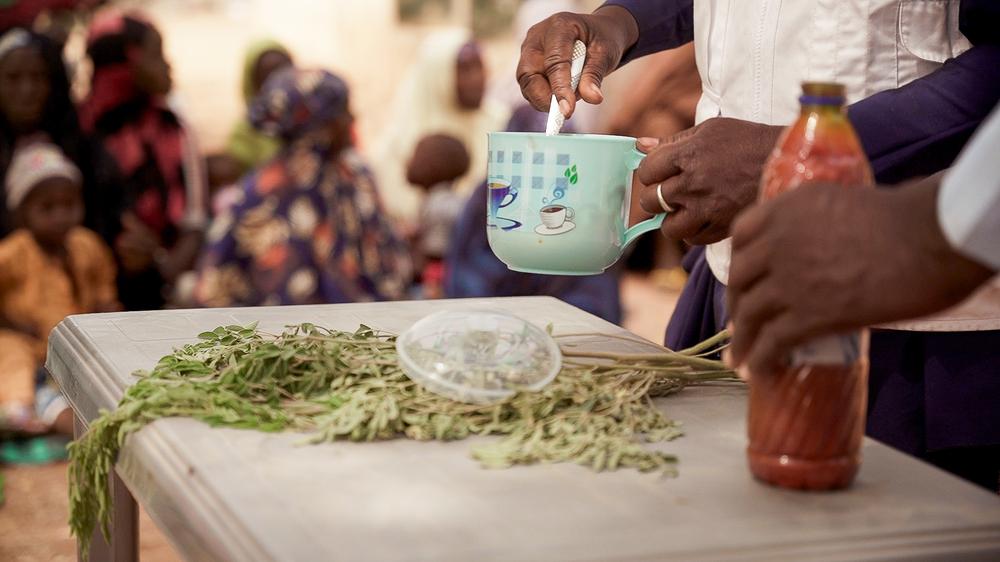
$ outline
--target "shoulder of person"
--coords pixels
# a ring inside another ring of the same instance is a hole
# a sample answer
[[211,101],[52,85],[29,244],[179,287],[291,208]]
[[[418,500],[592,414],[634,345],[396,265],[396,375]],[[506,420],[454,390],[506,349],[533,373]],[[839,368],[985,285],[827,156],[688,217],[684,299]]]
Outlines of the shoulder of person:
[[350,147],[343,150],[340,159],[343,163],[353,169],[356,173],[371,174],[370,167],[364,156],[356,148]]
[[23,254],[36,244],[30,232],[22,227],[11,232],[0,240],[0,257],[5,258],[12,258]]
[[112,252],[110,248],[100,236],[95,232],[85,227],[79,226],[74,228],[67,234],[67,249],[71,252],[79,252],[82,254],[95,257],[99,256],[103,259],[112,260]]
[[25,270],[26,260],[33,252],[37,252],[37,245],[31,233],[24,229],[16,229],[0,240],[0,279],[6,279],[8,283],[13,279],[19,279]]

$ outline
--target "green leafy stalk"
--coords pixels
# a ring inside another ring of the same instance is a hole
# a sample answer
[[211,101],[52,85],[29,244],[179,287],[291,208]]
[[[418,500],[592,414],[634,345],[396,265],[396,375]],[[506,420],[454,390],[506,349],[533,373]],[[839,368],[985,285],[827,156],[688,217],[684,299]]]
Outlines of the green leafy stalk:
[[[159,418],[190,417],[212,425],[272,432],[287,431],[308,432],[308,443],[385,440],[402,437],[418,440],[457,440],[473,435],[497,435],[497,440],[473,448],[471,455],[485,467],[500,468],[530,463],[575,462],[598,471],[626,468],[675,474],[676,457],[646,447],[649,443],[666,441],[681,435],[680,425],[666,418],[653,405],[649,397],[673,393],[694,382],[734,378],[722,364],[690,353],[620,355],[565,351],[568,358],[556,380],[538,392],[522,392],[500,403],[488,405],[465,404],[428,392],[408,378],[398,365],[394,337],[362,325],[355,333],[330,330],[304,323],[275,336],[262,333],[254,327],[228,326],[200,334],[198,343],[189,344],[160,360],[151,372],[136,373],[141,379],[127,390],[115,411],[104,411],[79,440],[70,445],[70,527],[86,554],[93,530],[99,526],[107,539],[111,512],[108,478],[126,437]],[[581,362],[580,357],[599,360],[595,363]]]

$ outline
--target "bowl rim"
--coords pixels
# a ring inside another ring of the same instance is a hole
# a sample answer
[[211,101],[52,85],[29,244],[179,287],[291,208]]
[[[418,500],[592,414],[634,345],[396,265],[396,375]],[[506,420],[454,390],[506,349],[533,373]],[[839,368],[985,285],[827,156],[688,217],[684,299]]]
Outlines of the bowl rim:
[[494,131],[486,134],[491,137],[536,138],[542,138],[555,140],[564,139],[573,139],[587,141],[627,141],[636,142],[638,138],[628,136],[591,133],[561,133],[557,135],[547,135],[543,132]]

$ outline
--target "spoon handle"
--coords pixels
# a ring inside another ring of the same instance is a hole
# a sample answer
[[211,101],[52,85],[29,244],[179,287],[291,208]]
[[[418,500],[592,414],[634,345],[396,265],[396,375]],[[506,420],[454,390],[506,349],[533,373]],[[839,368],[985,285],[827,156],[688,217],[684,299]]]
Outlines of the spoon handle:
[[[579,85],[586,56],[586,45],[578,39],[574,44],[571,62],[571,89],[575,92]],[[559,134],[564,123],[565,118],[560,109],[555,95],[553,95],[551,100],[546,127],[546,135],[554,135]]]

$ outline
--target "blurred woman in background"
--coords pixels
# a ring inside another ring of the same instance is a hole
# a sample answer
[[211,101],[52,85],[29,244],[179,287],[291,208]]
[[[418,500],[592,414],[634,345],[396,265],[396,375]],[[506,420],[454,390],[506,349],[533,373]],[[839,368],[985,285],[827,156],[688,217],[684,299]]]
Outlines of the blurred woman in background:
[[[46,37],[16,27],[0,36],[0,197],[14,151],[20,146],[38,141],[50,142],[58,146],[82,172],[84,198],[87,209],[86,225],[106,238],[109,234],[109,227],[94,210],[107,203],[107,192],[116,190],[115,177],[99,173],[107,167],[93,165],[106,157],[89,144],[82,134],[76,109],[71,99],[69,82],[59,47]],[[0,206],[0,238],[13,229],[12,219],[5,207]]]
[[403,298],[413,274],[409,251],[383,211],[372,176],[351,145],[352,116],[349,109],[348,87],[340,78],[324,71],[287,68],[271,75],[250,108],[250,120],[258,130],[280,137],[284,146],[275,158],[246,178],[237,203],[215,220],[209,233],[207,251],[199,263],[195,299],[202,306],[240,306],[352,302]]
[[207,218],[207,190],[203,162],[192,134],[177,114],[167,106],[165,99],[172,86],[170,67],[163,55],[161,36],[153,25],[137,14],[106,11],[96,16],[89,29],[87,52],[93,64],[91,91],[81,110],[83,127],[113,158],[116,170],[123,180],[119,205],[101,205],[104,221],[114,226],[114,246],[120,266],[119,293],[123,305],[129,310],[157,309],[164,305],[170,287],[180,275],[192,267],[200,247]]
[[[244,60],[241,87],[241,92],[248,111],[253,101],[270,75],[276,71],[293,65],[291,54],[283,45],[272,39],[260,39],[249,46]],[[226,144],[226,153],[237,161],[243,174],[271,159],[282,146],[279,139],[256,130],[250,122],[248,116],[244,115],[235,124]]]
[[[258,131],[250,123],[248,114],[243,114],[234,124],[223,151],[206,157],[209,186],[211,193],[211,208],[213,217],[221,214],[234,202],[240,190],[239,178],[274,157],[281,147],[280,139]],[[244,58],[241,85],[241,94],[247,110],[269,76],[276,71],[294,65],[290,53],[284,46],[272,39],[260,39],[249,46]]]
[[486,72],[480,48],[464,30],[450,30],[433,34],[426,39],[399,90],[391,113],[380,140],[376,143],[373,163],[387,209],[394,215],[412,223],[418,211],[420,196],[418,190],[409,185],[405,177],[406,165],[418,141],[429,133],[446,133],[462,141],[471,156],[470,170],[454,184],[456,191],[464,195],[470,193],[485,175],[487,159],[486,133],[502,129],[509,113],[496,102],[485,98]]

